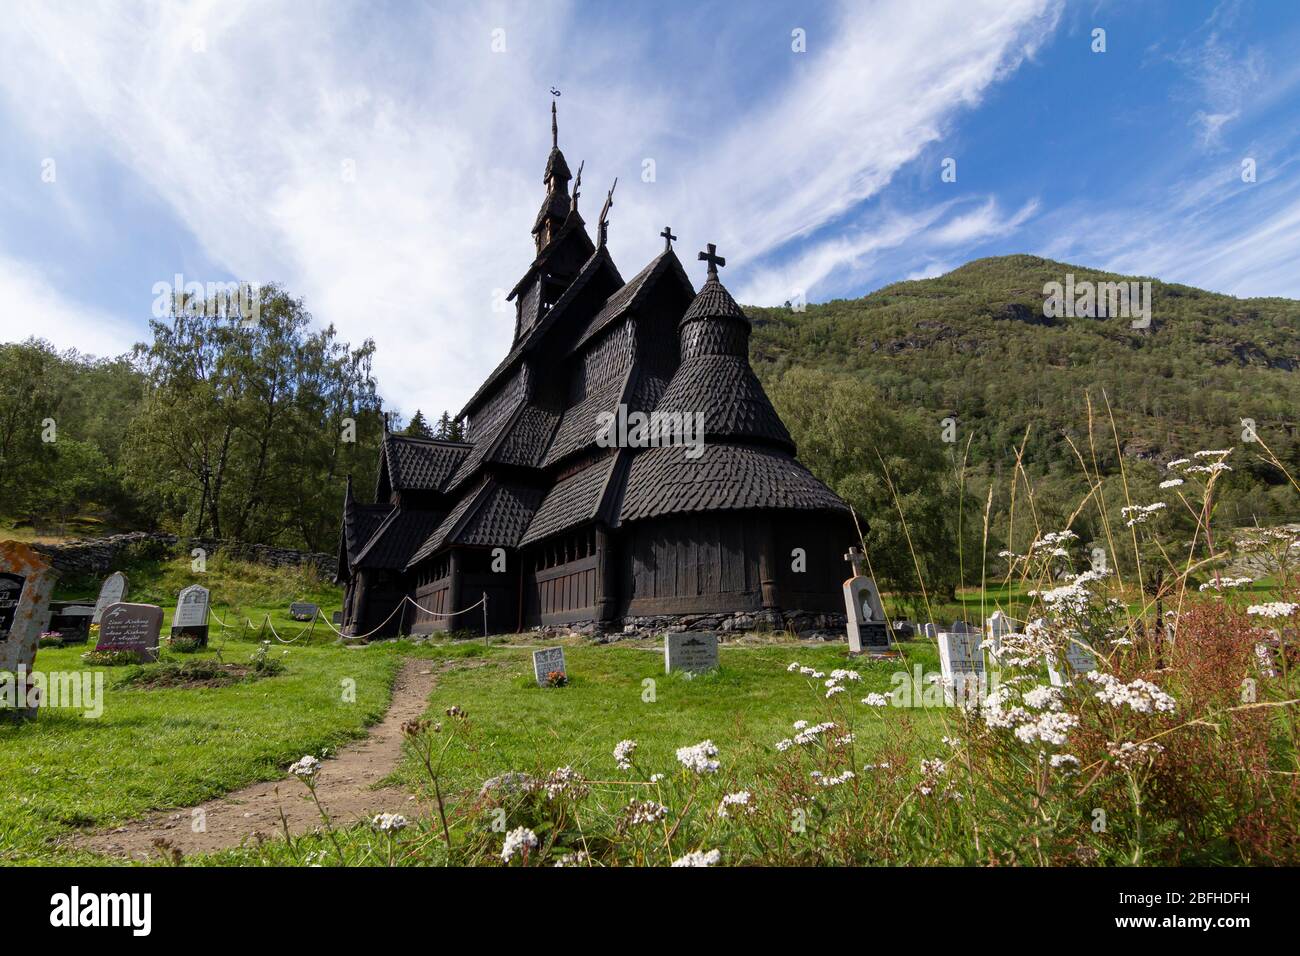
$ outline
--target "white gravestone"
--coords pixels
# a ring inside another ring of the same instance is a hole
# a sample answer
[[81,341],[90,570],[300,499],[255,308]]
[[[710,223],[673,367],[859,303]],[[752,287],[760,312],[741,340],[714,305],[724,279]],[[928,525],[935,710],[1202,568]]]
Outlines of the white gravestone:
[[930,640],[937,640],[938,632],[936,626],[932,623],[927,623],[923,625],[923,632],[925,637]]
[[41,633],[48,628],[50,617],[50,601],[55,575],[45,557],[24,544],[0,541],[0,671],[7,671],[14,675],[16,684],[23,685],[23,700],[14,699],[14,705],[19,717],[35,717],[35,708],[27,703],[37,703],[25,685],[24,673],[32,671]]
[[987,632],[994,654],[1000,651],[1002,637],[1014,631],[1011,620],[999,609],[987,620]]
[[[1072,635],[1066,648],[1065,655],[1068,666],[1073,675],[1085,674],[1096,669],[1096,659],[1091,649]],[[1046,658],[1050,681],[1053,686],[1061,687],[1067,683],[1063,674],[1058,670],[1055,656],[1049,653]]]
[[533,653],[533,659],[535,678],[539,686],[547,686],[549,675],[557,672],[567,677],[563,647],[541,648]]
[[718,638],[715,632],[670,632],[665,635],[665,672],[684,671],[694,673],[698,673],[716,669],[719,665]]
[[128,591],[128,578],[123,572],[114,572],[106,578],[101,587],[92,618],[92,624],[100,624],[106,608],[112,604],[125,602]]
[[958,699],[976,701],[981,693],[985,670],[980,633],[967,630],[940,632],[938,636],[942,676],[946,701],[951,705]]
[[209,615],[210,593],[207,588],[197,584],[186,587],[179,592],[177,605],[173,614],[171,633],[172,638],[183,636],[197,638],[203,646],[207,645],[209,626]]
[[877,587],[872,579],[862,574],[862,553],[856,548],[852,548],[844,557],[853,566],[854,576],[844,582],[843,587],[845,601],[847,633],[850,653],[859,654],[865,651],[887,651],[890,645],[886,617]]

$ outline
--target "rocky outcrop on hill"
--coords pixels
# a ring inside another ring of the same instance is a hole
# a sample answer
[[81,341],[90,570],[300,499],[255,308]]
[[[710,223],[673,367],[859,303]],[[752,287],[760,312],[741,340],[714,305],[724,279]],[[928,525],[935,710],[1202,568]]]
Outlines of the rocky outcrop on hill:
[[63,576],[100,576],[116,569],[129,551],[146,550],[153,547],[165,552],[201,548],[209,555],[218,553],[270,567],[313,565],[326,577],[332,577],[337,559],[335,555],[299,551],[265,545],[218,541],[211,539],[186,538],[161,532],[132,532],[93,539],[77,539],[57,544],[36,544],[34,549],[48,556],[56,571]]

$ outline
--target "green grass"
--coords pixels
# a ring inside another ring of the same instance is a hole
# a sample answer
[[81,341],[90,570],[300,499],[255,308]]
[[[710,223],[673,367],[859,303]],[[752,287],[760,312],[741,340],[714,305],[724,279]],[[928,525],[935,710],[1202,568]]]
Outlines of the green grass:
[[[134,689],[117,686],[126,669],[106,669],[103,716],[88,720],[79,712],[49,708],[24,725],[0,724],[0,857],[8,863],[86,863],[88,856],[54,845],[77,827],[114,825],[154,810],[189,806],[257,781],[278,778],[291,760],[363,735],[365,726],[384,714],[400,658],[391,647],[378,646],[362,651],[332,647],[292,647],[281,658],[287,666],[285,675],[216,689]],[[41,671],[82,671],[81,647],[39,650],[36,665]],[[244,662],[257,645],[231,642],[223,649],[226,661]],[[356,680],[356,703],[344,703],[339,689],[345,676]]]

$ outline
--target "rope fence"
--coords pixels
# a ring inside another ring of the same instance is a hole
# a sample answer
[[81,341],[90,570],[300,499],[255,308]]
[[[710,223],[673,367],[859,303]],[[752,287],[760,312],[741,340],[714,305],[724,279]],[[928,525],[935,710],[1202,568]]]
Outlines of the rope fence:
[[[259,628],[262,634],[267,628],[280,644],[291,644],[313,631],[317,620],[321,621],[331,630],[340,637],[356,640],[366,639],[383,630],[400,611],[409,603],[419,612],[440,618],[451,618],[482,607],[483,611],[484,637],[487,638],[487,596],[485,592],[480,601],[468,607],[447,613],[435,611],[421,605],[408,595],[404,595],[390,614],[375,628],[364,634],[346,634],[329,620],[322,616],[319,606],[309,625],[292,638],[286,639],[279,634],[271,620],[269,612],[265,614],[262,622],[258,624],[249,619],[245,619],[245,628]],[[233,629],[233,625],[227,623],[210,609],[209,616],[217,622],[223,630]]]

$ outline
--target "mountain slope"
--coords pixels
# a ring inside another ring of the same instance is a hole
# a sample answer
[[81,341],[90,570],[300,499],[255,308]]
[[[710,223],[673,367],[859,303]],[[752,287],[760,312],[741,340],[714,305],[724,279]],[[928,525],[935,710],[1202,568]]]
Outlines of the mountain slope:
[[[942,418],[957,418],[957,448],[970,443],[970,459],[977,470],[1002,471],[1029,427],[1026,462],[1032,474],[1078,466],[1065,436],[1087,451],[1086,391],[1092,396],[1098,428],[1098,456],[1104,472],[1117,464],[1105,404],[1108,398],[1125,457],[1163,463],[1202,448],[1237,446],[1249,453],[1261,450],[1243,441],[1242,419],[1253,419],[1257,433],[1294,473],[1300,473],[1296,434],[1300,405],[1300,301],[1281,298],[1242,299],[1151,279],[1151,328],[1132,330],[1129,318],[1046,317],[1044,286],[1050,282],[1111,282],[1137,279],[1025,255],[978,259],[939,278],[895,283],[861,299],[810,305],[804,310],[752,308],[754,364],[766,378],[793,366],[819,367],[854,376],[876,387],[891,405],[916,411],[933,421],[937,439]],[[1249,454],[1237,456],[1246,475],[1237,484],[1277,485],[1286,479],[1275,469]]]

